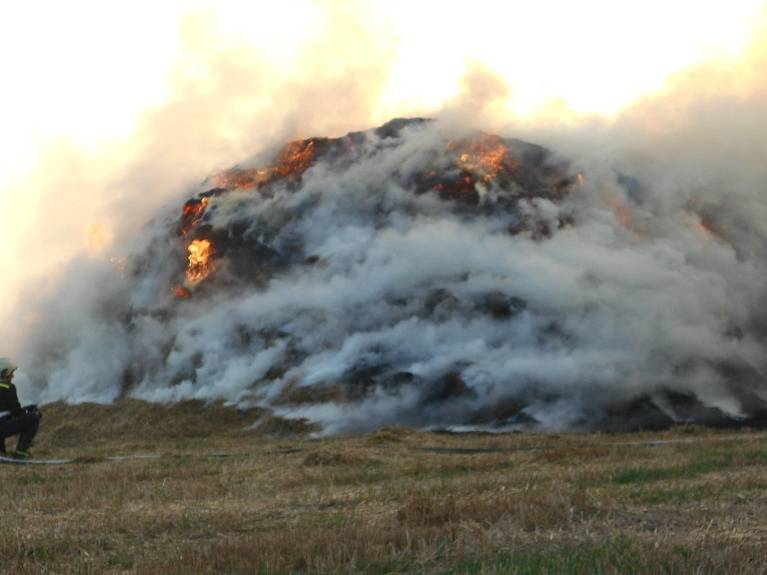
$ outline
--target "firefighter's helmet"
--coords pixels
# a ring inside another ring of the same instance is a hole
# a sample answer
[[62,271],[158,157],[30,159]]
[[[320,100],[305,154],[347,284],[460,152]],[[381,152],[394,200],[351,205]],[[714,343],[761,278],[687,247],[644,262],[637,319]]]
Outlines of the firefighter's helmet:
[[7,358],[0,358],[0,379],[10,379],[17,368],[17,365]]

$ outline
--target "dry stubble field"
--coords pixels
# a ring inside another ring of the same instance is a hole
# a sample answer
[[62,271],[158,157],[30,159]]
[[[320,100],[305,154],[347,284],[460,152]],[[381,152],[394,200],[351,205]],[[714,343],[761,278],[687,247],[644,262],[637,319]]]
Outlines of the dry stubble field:
[[[42,457],[76,457],[76,463],[55,467],[0,465],[0,570],[6,573],[131,573],[154,574],[222,573],[767,573],[767,432],[680,428],[667,432],[617,435],[485,434],[452,435],[388,428],[366,436],[310,440],[300,427],[271,419],[253,430],[251,426],[262,414],[188,403],[166,408],[127,400],[114,407],[49,405],[35,455]],[[160,458],[106,459],[110,455],[162,454]]]

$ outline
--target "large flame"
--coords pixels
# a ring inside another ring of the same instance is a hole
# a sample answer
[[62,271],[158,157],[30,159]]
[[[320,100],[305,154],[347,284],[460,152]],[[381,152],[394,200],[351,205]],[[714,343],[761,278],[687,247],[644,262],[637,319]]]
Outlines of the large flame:
[[[313,162],[317,153],[317,139],[290,142],[279,153],[270,167],[255,169],[233,169],[218,174],[212,178],[213,185],[219,188],[230,189],[250,189],[280,180],[297,181]],[[188,246],[188,265],[186,273],[186,283],[193,286],[208,277],[215,269],[213,258],[214,252],[213,243],[208,239],[195,239]],[[190,200],[183,207],[179,230],[180,236],[186,236],[195,228],[202,218],[209,204],[209,198],[205,196]],[[191,292],[185,286],[177,286],[171,289],[175,296],[181,299],[190,298]]]
[[188,266],[186,274],[187,281],[191,284],[196,284],[208,277],[214,270],[214,263],[213,259],[214,251],[214,247],[211,241],[206,239],[192,241],[188,248]]

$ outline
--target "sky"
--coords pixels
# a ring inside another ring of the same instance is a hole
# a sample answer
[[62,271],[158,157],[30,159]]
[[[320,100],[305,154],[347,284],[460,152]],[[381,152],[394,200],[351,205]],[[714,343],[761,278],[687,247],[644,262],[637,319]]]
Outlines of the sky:
[[[417,1],[162,1],[119,3],[73,0],[65,2],[5,3],[0,10],[0,60],[5,80],[0,104],[0,196],[5,217],[0,230],[0,260],[5,276],[24,279],[0,284],[0,316],[29,285],[29,278],[50,276],[60,264],[81,250],[97,249],[119,235],[123,224],[114,207],[132,202],[137,218],[149,217],[162,201],[179,196],[185,184],[223,165],[234,163],[280,138],[362,129],[395,116],[435,113],[464,96],[492,92],[496,114],[528,119],[555,117],[572,123],[586,117],[612,118],[666,87],[671,78],[706,62],[737,60],[762,26],[765,8],[763,0],[693,1],[475,1],[468,3]],[[466,82],[474,74],[494,81]],[[136,190],[147,190],[138,202]]]

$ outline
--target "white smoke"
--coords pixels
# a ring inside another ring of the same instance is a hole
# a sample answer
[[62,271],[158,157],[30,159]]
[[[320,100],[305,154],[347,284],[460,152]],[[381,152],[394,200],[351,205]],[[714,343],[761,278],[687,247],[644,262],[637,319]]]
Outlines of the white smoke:
[[45,321],[27,337],[21,360],[39,401],[110,402],[123,395],[164,402],[192,398],[271,407],[279,414],[318,421],[327,432],[368,429],[381,425],[539,427],[557,429],[612,426],[621,409],[645,398],[671,419],[706,419],[712,412],[735,419],[755,415],[767,399],[764,298],[767,275],[767,176],[749,154],[716,157],[705,167],[668,142],[656,155],[615,134],[630,127],[630,118],[604,137],[623,144],[609,151],[587,148],[600,138],[537,132],[573,160],[586,176],[561,202],[541,197],[520,201],[514,210],[503,209],[492,188],[483,192],[480,209],[466,210],[431,193],[415,195],[411,180],[457,131],[454,117],[449,123],[411,126],[394,139],[367,134],[357,159],[347,166],[320,161],[306,172],[296,191],[276,184],[270,194],[236,191],[211,197],[204,222],[219,234],[256,241],[278,255],[279,265],[253,251],[246,260],[221,257],[216,275],[187,301],[175,301],[169,289],[183,273],[185,249],[176,235],[178,212],[161,214],[137,241],[124,269],[105,259],[72,262],[53,298],[38,306]]

